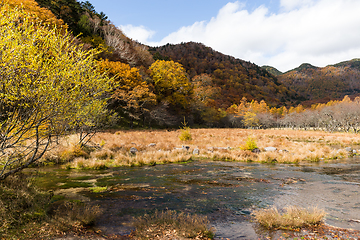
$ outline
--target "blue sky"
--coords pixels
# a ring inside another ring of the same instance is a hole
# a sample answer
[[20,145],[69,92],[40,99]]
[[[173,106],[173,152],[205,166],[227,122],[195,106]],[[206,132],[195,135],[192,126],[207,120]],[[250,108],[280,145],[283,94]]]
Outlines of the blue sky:
[[284,71],[294,68],[305,62],[321,67],[338,62],[360,57],[360,0],[240,0],[236,1],[222,0],[89,0],[95,7],[98,12],[103,11],[115,25],[122,29],[127,36],[148,45],[155,46],[163,45],[167,43],[176,43],[192,41],[201,42],[210,47],[225,54],[261,65],[270,65]]

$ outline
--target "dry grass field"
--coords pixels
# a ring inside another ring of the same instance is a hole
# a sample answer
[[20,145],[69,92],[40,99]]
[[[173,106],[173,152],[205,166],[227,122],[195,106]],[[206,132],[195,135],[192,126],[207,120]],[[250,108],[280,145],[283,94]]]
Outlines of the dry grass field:
[[[180,141],[181,129],[172,131],[162,130],[129,130],[97,133],[92,139],[90,145],[99,146],[96,150],[81,148],[76,145],[78,137],[74,135],[68,136],[63,140],[61,145],[46,155],[45,160],[57,161],[65,164],[67,168],[85,168],[98,169],[121,166],[135,166],[161,164],[173,162],[185,162],[191,160],[201,159],[231,161],[249,161],[283,163],[298,163],[304,161],[313,161],[328,160],[346,157],[350,153],[344,149],[349,146],[356,149],[360,142],[360,135],[349,133],[330,133],[319,131],[285,130],[261,130],[239,129],[190,129],[191,140],[185,141]],[[261,153],[255,153],[246,149],[246,145],[250,138],[259,149]],[[129,153],[131,148],[137,148],[136,154]],[[274,147],[276,151],[264,151],[268,147]],[[181,146],[188,146],[189,150],[183,150]],[[193,153],[193,149],[199,149],[199,153]]]

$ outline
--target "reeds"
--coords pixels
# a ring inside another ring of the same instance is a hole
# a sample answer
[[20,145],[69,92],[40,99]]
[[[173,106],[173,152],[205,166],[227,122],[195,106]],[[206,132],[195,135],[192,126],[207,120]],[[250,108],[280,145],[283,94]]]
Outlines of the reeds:
[[141,217],[135,218],[134,225],[136,229],[135,234],[135,239],[190,239],[213,239],[214,235],[213,230],[209,228],[210,223],[206,216],[198,215],[196,214],[192,215],[181,212],[180,213],[170,210],[158,212],[156,210],[154,214],[147,214]]
[[314,226],[318,224],[322,221],[326,214],[323,210],[317,208],[307,209],[302,208],[294,206],[290,206],[285,208],[283,212],[281,212],[275,207],[270,208],[256,211],[255,214],[255,218],[258,223],[266,228],[271,229],[293,229],[311,226]]

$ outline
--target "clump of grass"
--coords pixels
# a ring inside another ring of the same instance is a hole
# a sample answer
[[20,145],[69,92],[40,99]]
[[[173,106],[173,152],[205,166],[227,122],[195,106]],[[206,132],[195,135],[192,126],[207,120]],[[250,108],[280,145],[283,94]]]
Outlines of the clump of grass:
[[269,229],[295,229],[310,226],[314,226],[318,224],[322,221],[326,214],[323,210],[317,208],[307,209],[302,208],[294,206],[289,206],[291,207],[286,207],[282,213],[276,208],[274,207],[267,209],[259,210],[255,212],[255,218],[258,223],[263,226]]
[[108,168],[106,161],[102,160],[94,159],[76,158],[73,162],[69,163],[66,165],[65,166],[66,169],[84,169],[99,170],[103,170]]
[[58,204],[53,204],[53,205],[49,212],[52,216],[52,219],[59,223],[64,227],[68,227],[73,225],[90,226],[94,224],[96,219],[102,211],[98,205],[92,206],[84,203],[80,201],[64,201],[58,201]]
[[112,159],[114,158],[114,154],[112,151],[108,150],[103,149],[105,150],[96,151],[91,154],[93,156],[98,159],[103,160],[108,159]]
[[181,129],[180,128],[180,132],[179,139],[182,141],[187,141],[192,140],[192,136],[190,131],[190,127],[188,127],[184,117],[184,122],[181,124],[183,125]]
[[258,148],[256,141],[254,137],[248,136],[246,143],[243,146],[239,147],[243,150],[247,150],[251,151],[257,148]]
[[134,225],[136,229],[135,234],[135,239],[162,239],[161,237],[169,236],[173,239],[177,239],[183,237],[197,239],[213,239],[214,235],[213,230],[209,228],[209,221],[206,216],[196,215],[192,215],[184,213],[180,213],[170,210],[160,212],[156,210],[154,214],[146,214],[141,217],[135,218]]
[[73,160],[78,157],[90,158],[88,157],[90,156],[89,153],[90,153],[89,149],[78,144],[77,144],[75,145],[74,145],[68,149],[60,153],[60,158],[62,161],[63,162],[69,162]]

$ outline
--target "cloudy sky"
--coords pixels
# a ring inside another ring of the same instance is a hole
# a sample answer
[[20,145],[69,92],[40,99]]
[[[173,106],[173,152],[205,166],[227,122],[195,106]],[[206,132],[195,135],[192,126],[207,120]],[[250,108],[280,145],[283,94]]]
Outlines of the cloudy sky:
[[200,42],[220,52],[261,65],[271,65],[283,72],[292,69],[303,63],[309,63],[320,67],[355,58],[360,58],[360,0],[240,0],[236,1],[222,0],[89,0],[95,7],[98,12],[103,11],[115,25],[122,29],[127,36],[145,44],[153,46],[191,41]]

